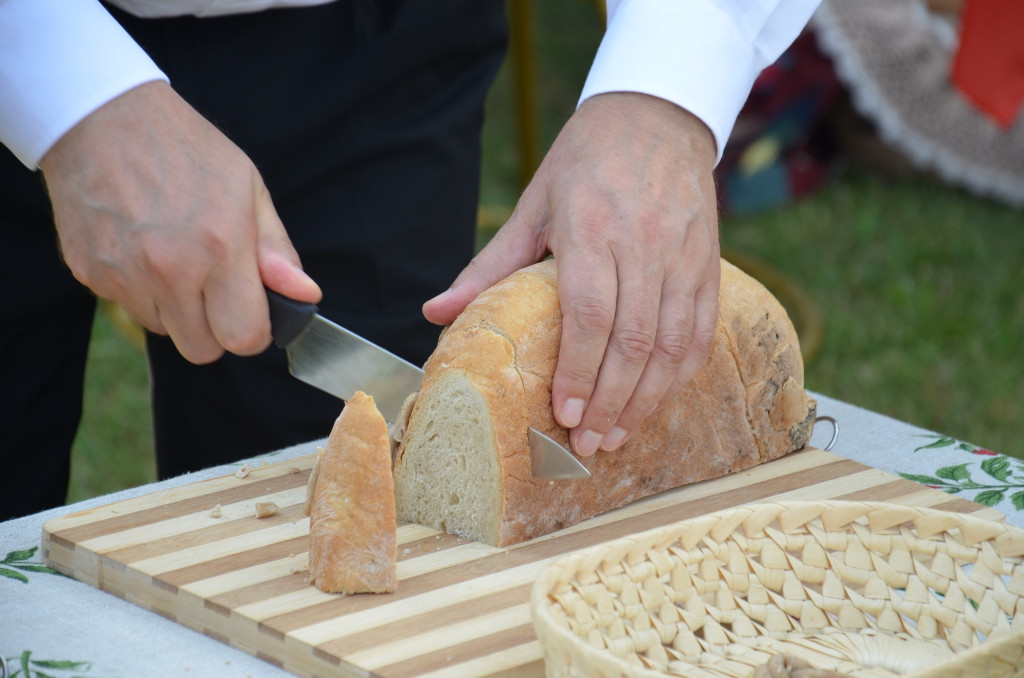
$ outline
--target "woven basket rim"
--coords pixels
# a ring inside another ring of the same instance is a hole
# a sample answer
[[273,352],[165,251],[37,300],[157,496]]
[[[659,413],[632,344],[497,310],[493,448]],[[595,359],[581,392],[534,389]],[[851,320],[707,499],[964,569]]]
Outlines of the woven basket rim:
[[[666,678],[667,674],[657,670],[631,664],[608,650],[594,647],[556,622],[551,614],[548,593],[557,579],[554,575],[575,559],[587,560],[602,551],[607,552],[627,542],[639,542],[655,536],[663,537],[667,534],[699,521],[706,521],[738,511],[751,510],[775,504],[783,509],[822,507],[826,509],[858,509],[868,512],[886,510],[913,512],[923,517],[952,517],[963,527],[985,528],[1016,537],[1016,541],[1024,541],[1024,529],[1006,523],[1005,519],[995,520],[946,510],[880,501],[811,500],[752,502],[710,512],[584,548],[564,555],[546,565],[536,579],[531,589],[530,606],[531,614],[538,636],[543,644],[542,629],[556,634],[566,641],[590,663],[613,666],[623,678]],[[1005,643],[1008,638],[1018,639],[1024,646],[1024,630],[1010,635],[988,640],[980,645],[957,653],[957,660],[979,654],[994,643]],[[998,537],[990,536],[976,541],[993,541]],[[842,527],[846,529],[857,520],[849,520]],[[1010,557],[1022,557],[1022,552]],[[891,526],[906,524],[902,521]],[[738,523],[733,532],[741,528]]]

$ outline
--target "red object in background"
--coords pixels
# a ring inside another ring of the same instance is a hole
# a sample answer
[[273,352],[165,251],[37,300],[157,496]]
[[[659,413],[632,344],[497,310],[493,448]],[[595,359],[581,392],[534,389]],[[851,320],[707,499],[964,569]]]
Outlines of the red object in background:
[[1024,102],[1024,0],[967,0],[962,12],[959,46],[954,59],[952,74],[952,81],[972,102],[1006,129],[1013,124]]

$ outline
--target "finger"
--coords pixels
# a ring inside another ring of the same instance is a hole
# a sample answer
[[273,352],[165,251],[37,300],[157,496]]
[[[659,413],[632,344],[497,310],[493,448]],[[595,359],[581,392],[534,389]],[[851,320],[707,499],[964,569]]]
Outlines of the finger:
[[[561,426],[573,429],[580,425],[596,385],[615,319],[618,280],[614,260],[609,252],[595,251],[584,257],[571,250],[558,261],[558,288],[563,321],[559,355],[552,383],[552,405],[555,416]],[[596,434],[587,437],[576,450],[582,454],[596,450],[602,436],[593,441]]]
[[539,191],[528,188],[517,205],[512,215],[491,240],[470,262],[457,277],[449,289],[423,304],[423,313],[427,320],[438,325],[449,325],[481,292],[518,270],[542,259],[547,251],[540,235],[546,227],[547,217]]
[[225,351],[214,335],[207,320],[206,311],[200,295],[188,296],[181,296],[154,302],[161,323],[178,350],[185,359],[195,364],[207,364],[217,360]]
[[252,211],[236,217],[241,221],[238,231],[242,236],[237,242],[232,259],[213,269],[202,287],[207,322],[217,342],[224,350],[237,355],[247,356],[263,352],[272,341],[268,307],[263,279],[263,268],[267,269],[276,287],[283,294],[295,298],[310,293],[300,281],[298,285],[292,273],[297,266],[298,256],[290,242],[259,174],[252,170]]
[[251,260],[209,280],[204,289],[205,314],[210,330],[218,345],[228,352],[242,356],[255,355],[265,350],[272,341],[267,298],[255,260]]
[[[672,277],[663,285],[657,319],[657,329],[652,348],[637,383],[614,425],[601,441],[600,450],[611,451],[621,446],[657,408],[670,389],[675,388],[675,379],[689,350],[694,322],[693,316],[695,304],[692,286],[681,274]],[[598,386],[599,392],[602,387],[602,380]]]
[[703,285],[697,289],[694,298],[693,328],[686,353],[670,388],[662,397],[659,407],[665,405],[689,383],[705,363],[713,345],[717,329],[720,285],[720,258],[714,257],[711,261],[710,270]]
[[269,192],[257,175],[254,180],[259,182],[255,188],[256,196],[255,216],[257,229],[257,258],[259,277],[264,285],[289,298],[310,303],[318,303],[322,298],[322,291],[314,280],[303,271],[299,257],[273,204]]
[[259,252],[262,234],[267,234],[265,246],[280,248],[279,241],[282,236],[286,246],[281,255],[285,257],[296,257],[285,235],[275,235],[278,230],[283,234],[283,229],[259,175],[253,167],[251,174],[250,210],[229,210],[224,215],[215,213],[207,219],[223,220],[229,234],[218,260],[207,267],[205,275],[190,282],[182,277],[165,286],[172,296],[168,303],[158,304],[162,319],[177,347],[186,359],[201,364],[214,361],[226,351],[239,355],[252,355],[265,349],[271,341],[268,306],[259,268]]
[[620,265],[614,321],[600,368],[598,379],[579,426],[570,436],[578,453],[587,456],[597,451],[606,436],[619,437],[623,432],[612,430],[635,389],[654,349],[658,326],[661,291],[652,285],[660,284],[661,276],[649,277],[644,270],[630,270]]

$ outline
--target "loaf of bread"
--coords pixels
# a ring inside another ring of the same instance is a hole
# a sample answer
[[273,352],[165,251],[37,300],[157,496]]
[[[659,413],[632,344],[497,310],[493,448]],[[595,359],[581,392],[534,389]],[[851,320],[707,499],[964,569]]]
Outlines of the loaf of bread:
[[397,587],[397,530],[388,427],[369,395],[358,392],[346,404],[334,425],[324,450],[318,455],[311,477],[309,570],[311,582],[324,592],[373,593],[393,592]]
[[562,334],[554,261],[549,260],[521,270],[480,295],[444,332],[426,365],[423,384],[406,421],[400,423],[401,434],[394,464],[396,503],[399,518],[493,545],[505,546],[543,535],[657,492],[743,470],[804,447],[810,435],[817,405],[803,390],[803,365],[796,333],[784,308],[761,284],[723,260],[719,320],[711,354],[698,374],[674,400],[650,417],[623,447],[583,460],[593,476],[582,480],[548,480],[532,477],[527,428],[531,427],[568,446],[568,433],[554,422],[549,392]]

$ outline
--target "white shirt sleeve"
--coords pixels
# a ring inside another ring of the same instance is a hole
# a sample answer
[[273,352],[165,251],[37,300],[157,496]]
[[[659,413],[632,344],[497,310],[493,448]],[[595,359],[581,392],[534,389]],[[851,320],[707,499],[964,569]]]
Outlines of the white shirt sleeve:
[[167,78],[97,0],[0,0],[0,139],[29,169],[36,169],[39,161],[56,141],[88,114],[123,93],[143,83]]
[[777,59],[800,33],[821,0],[607,0],[607,28],[582,92],[580,103],[593,96],[609,92],[640,92],[669,100],[686,109],[704,122],[715,136],[719,161],[737,117],[759,73]]

